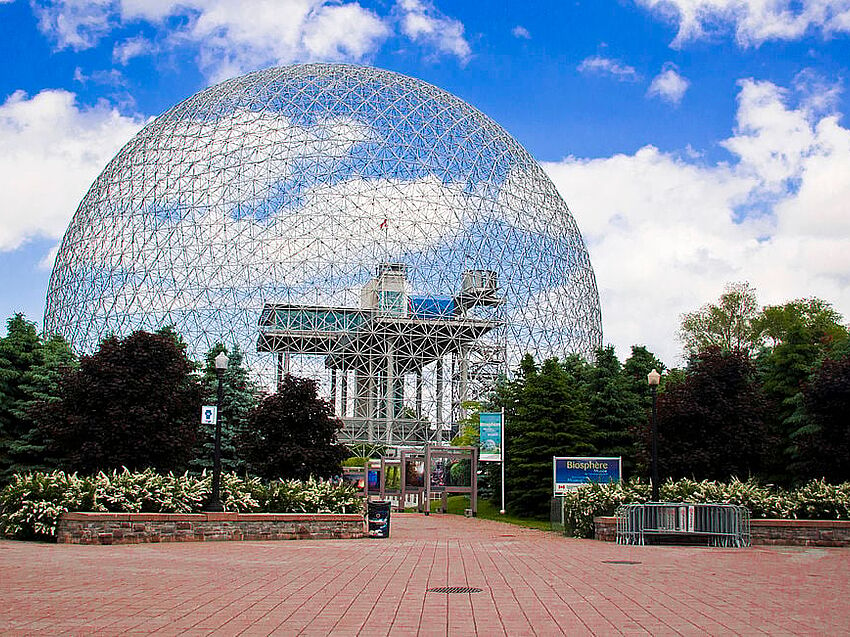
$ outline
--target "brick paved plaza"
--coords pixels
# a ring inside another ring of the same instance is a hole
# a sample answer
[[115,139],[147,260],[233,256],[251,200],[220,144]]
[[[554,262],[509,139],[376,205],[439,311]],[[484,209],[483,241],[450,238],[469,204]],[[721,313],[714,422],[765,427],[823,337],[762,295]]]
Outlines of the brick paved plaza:
[[[461,635],[704,634],[837,635],[850,633],[850,549],[755,548],[739,550],[680,547],[626,547],[586,540],[574,540],[500,523],[445,515],[424,516],[394,514],[389,540],[312,540],[306,541],[193,543],[119,546],[78,546],[0,541],[0,635],[152,634],[223,635],[387,635]],[[483,592],[468,594],[431,593],[425,589],[442,586],[479,587]]]

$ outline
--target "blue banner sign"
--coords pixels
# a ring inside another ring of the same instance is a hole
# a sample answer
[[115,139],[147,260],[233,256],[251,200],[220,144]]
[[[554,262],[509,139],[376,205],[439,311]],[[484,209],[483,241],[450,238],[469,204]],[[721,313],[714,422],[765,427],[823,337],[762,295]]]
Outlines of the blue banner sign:
[[621,478],[621,457],[553,457],[554,491],[555,496],[589,483],[600,483],[619,482]]
[[495,461],[500,462],[502,459],[502,448],[503,430],[502,413],[498,412],[481,412],[479,415],[479,435],[480,447],[479,460],[484,461]]

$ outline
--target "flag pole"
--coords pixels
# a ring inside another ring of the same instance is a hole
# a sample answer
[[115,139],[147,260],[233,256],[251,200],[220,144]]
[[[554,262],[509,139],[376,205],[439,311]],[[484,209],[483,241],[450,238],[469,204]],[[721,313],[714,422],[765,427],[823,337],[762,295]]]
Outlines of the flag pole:
[[506,513],[505,504],[505,472],[506,450],[506,431],[504,415],[504,406],[501,410],[501,443],[502,447],[501,452],[501,507],[500,514],[503,515]]

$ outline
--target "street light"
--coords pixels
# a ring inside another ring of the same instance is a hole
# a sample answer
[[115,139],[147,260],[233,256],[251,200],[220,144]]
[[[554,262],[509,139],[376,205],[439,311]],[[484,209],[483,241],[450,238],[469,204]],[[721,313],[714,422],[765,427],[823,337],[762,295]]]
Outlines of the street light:
[[226,354],[222,351],[214,359],[217,378],[217,409],[215,435],[214,460],[213,473],[212,492],[210,498],[206,507],[206,511],[215,512],[220,512],[224,510],[220,500],[221,453],[221,427],[223,392],[223,376],[228,364],[229,360]]
[[657,446],[657,390],[661,376],[655,368],[646,376],[650,387],[652,398],[651,427],[651,460],[652,502],[659,502],[659,488]]

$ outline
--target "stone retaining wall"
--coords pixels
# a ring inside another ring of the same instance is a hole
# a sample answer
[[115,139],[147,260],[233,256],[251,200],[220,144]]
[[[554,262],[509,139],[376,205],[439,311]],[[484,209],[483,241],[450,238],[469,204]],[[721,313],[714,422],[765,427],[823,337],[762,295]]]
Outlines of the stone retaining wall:
[[349,539],[366,537],[364,516],[357,514],[253,514],[227,513],[177,514],[159,513],[92,513],[70,512],[62,515],[58,524],[57,542],[75,544],[124,544],[195,541],[283,540],[294,539]]
[[[850,521],[840,520],[791,520],[769,519],[751,519],[751,541],[753,545],[823,546],[834,546],[845,547],[850,546]],[[595,517],[594,521],[595,539],[603,541],[615,541],[616,517]]]

